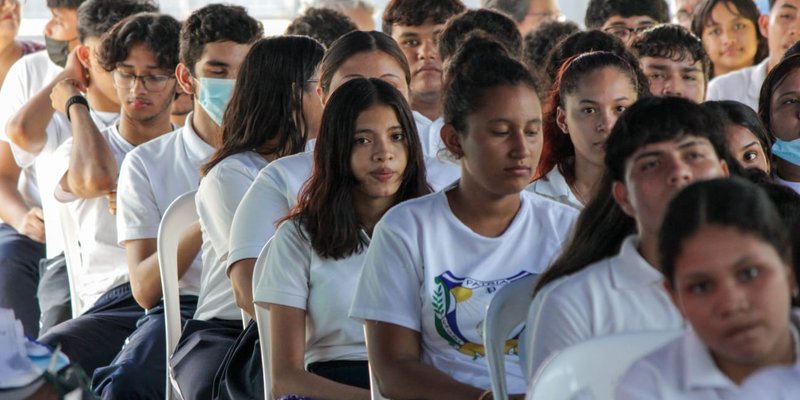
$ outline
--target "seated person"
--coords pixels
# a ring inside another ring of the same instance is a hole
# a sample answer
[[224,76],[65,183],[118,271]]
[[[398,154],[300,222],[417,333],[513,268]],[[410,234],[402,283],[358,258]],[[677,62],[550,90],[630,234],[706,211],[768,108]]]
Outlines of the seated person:
[[597,29],[617,37],[628,45],[643,31],[658,24],[669,22],[669,8],[665,0],[590,0],[585,12],[585,27],[590,30]]

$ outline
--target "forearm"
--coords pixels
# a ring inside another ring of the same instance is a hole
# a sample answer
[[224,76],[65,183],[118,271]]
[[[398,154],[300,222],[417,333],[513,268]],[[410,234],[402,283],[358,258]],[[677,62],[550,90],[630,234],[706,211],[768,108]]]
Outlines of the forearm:
[[256,259],[252,258],[239,260],[230,266],[229,276],[237,306],[251,316],[251,318],[255,318],[255,311],[253,301],[253,273]]
[[142,308],[149,309],[157,305],[161,299],[162,293],[160,274],[157,253],[153,252],[150,256],[133,264],[129,258],[129,273],[132,292],[135,300]]
[[70,107],[71,124],[73,135],[73,145],[71,150],[67,180],[71,192],[80,198],[91,198],[103,196],[115,189],[118,172],[117,162],[108,144],[99,131],[93,121],[87,107],[81,104],[75,104]]
[[47,139],[45,131],[55,111],[51,105],[50,94],[58,79],[58,78],[43,88],[20,108],[8,121],[5,128],[9,140],[26,152],[37,154],[41,151],[45,144]]
[[370,393],[368,390],[339,383],[325,378],[307,371],[301,368],[294,369],[283,366],[276,366],[270,369],[272,376],[272,393],[275,398],[279,398],[283,396],[293,394],[311,398],[353,400],[370,400]]
[[413,399],[448,400],[476,400],[480,397],[484,390],[467,385],[457,381],[448,375],[433,367],[416,360],[405,360],[374,366],[379,388],[383,396],[396,400]]
[[189,269],[202,248],[202,236],[199,222],[196,222],[188,227],[184,232],[178,245],[177,253],[178,271],[178,278],[182,277]]

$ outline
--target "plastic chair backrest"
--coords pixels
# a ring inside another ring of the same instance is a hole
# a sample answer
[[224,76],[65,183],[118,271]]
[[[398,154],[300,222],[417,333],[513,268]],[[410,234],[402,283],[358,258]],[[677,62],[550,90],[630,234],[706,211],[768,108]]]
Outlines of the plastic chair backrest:
[[64,251],[68,277],[70,293],[72,316],[74,318],[78,317],[84,311],[82,301],[77,289],[80,286],[77,272],[81,269],[82,258],[80,253],[79,234],[79,227],[67,204],[59,203],[59,215],[64,245]]
[[548,297],[550,292],[561,283],[569,277],[564,277],[548,284],[535,295],[531,303],[527,312],[526,323],[526,328],[523,332],[520,338],[520,344],[521,354],[520,361],[522,364],[523,375],[526,379],[526,382],[531,382],[536,371],[543,362],[546,357],[536,354],[536,345],[534,342],[534,329],[540,321],[540,312],[544,303],[544,299]]
[[505,346],[509,334],[523,323],[532,299],[533,289],[539,275],[528,275],[504,286],[495,293],[486,311],[483,329],[484,344],[491,382],[491,387],[494,399],[503,400],[508,398],[505,370]]
[[[370,387],[371,400],[389,400],[381,394],[374,372],[373,372],[371,363],[368,364]],[[364,325],[364,331],[365,345],[367,342],[367,338],[366,325]]]
[[547,359],[531,382],[525,400],[569,400],[581,396],[581,398],[608,399],[613,398],[614,387],[619,378],[634,362],[682,334],[681,330],[624,333],[596,338],[570,346]]
[[[187,227],[199,220],[195,203],[196,190],[184,194],[175,199],[166,210],[159,226],[157,241],[157,254],[160,271],[166,332],[167,388],[167,399],[171,398],[173,394],[172,388],[178,389],[172,381],[171,370],[169,364],[169,360],[177,345],[181,335],[180,297],[177,258],[177,251],[181,236]],[[175,393],[180,397],[180,392]]]
[[[256,321],[258,330],[261,355],[264,390],[266,400],[272,400],[271,383],[269,352],[270,340],[269,312],[265,303],[255,302],[254,305]],[[253,281],[253,290],[255,291],[256,286],[261,279],[263,274],[266,269],[266,256],[269,246],[268,242],[262,249],[258,257],[254,266]]]

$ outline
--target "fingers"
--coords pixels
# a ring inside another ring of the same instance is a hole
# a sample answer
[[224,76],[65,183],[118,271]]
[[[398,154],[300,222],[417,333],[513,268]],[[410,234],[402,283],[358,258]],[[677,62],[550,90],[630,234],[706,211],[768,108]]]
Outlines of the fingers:
[[108,201],[109,211],[112,215],[116,215],[116,191],[112,191],[105,195]]

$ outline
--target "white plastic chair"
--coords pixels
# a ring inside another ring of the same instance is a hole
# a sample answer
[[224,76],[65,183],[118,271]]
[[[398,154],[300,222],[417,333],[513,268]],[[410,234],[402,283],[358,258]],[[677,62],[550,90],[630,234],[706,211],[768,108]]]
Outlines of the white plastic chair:
[[681,335],[683,331],[679,330],[664,331],[633,332],[594,338],[569,347],[547,359],[531,382],[525,400],[569,400],[577,398],[609,399],[613,398],[614,387],[619,378],[635,361]]
[[526,382],[531,382],[535,373],[539,366],[534,364],[534,362],[540,363],[543,361],[535,361],[540,358],[536,351],[536,343],[534,343],[534,336],[535,328],[540,322],[540,312],[546,299],[551,291],[556,287],[565,281],[569,277],[564,277],[549,283],[536,294],[531,302],[527,313],[526,322],[526,328],[520,337],[520,361],[522,364],[523,375],[526,379]]
[[181,325],[180,302],[177,256],[178,245],[183,232],[199,219],[195,204],[195,190],[184,194],[175,199],[166,210],[159,226],[157,241],[157,255],[159,264],[163,298],[166,333],[167,379],[166,396],[168,400],[176,397],[182,399],[183,397],[177,384],[174,380],[171,371],[169,360],[177,345],[181,335]]
[[[372,369],[371,363],[368,363],[369,378],[370,384],[370,388],[371,400],[390,400],[383,396],[380,392],[376,377]],[[367,342],[367,338],[366,325],[364,325],[364,331],[365,345]]]
[[67,204],[63,203],[58,203],[62,234],[63,236],[64,250],[69,286],[71,303],[72,317],[76,318],[84,312],[82,301],[77,289],[79,285],[77,272],[81,267],[82,260],[80,252],[79,235],[79,227]]
[[[271,389],[271,378],[269,366],[270,365],[269,358],[270,329],[269,322],[269,311],[265,303],[258,302],[254,302],[255,314],[259,337],[259,342],[261,354],[263,381],[265,398],[268,400],[273,400]],[[256,286],[261,279],[261,275],[266,271],[266,254],[269,248],[268,243],[262,249],[258,257],[254,266],[253,281],[253,288],[254,294]]]
[[486,311],[483,330],[484,345],[491,381],[491,387],[494,399],[504,400],[508,398],[505,370],[505,345],[509,334],[523,323],[532,300],[533,289],[539,275],[530,275],[511,282],[500,289],[495,293]]

